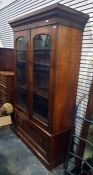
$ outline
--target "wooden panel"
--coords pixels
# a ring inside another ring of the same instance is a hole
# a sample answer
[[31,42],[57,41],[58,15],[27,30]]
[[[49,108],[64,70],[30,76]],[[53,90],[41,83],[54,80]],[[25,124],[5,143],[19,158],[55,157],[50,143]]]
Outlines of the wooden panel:
[[[17,19],[12,20],[9,22],[13,29],[14,28],[21,26],[25,26],[23,25],[31,23],[29,24],[31,24],[37,21],[39,21],[40,22],[48,19],[48,20],[52,18],[54,19],[55,17],[57,20],[56,24],[60,24],[60,20],[61,21],[61,25],[62,24],[73,27],[83,30],[86,22],[87,22],[88,18],[89,18],[88,15],[84,14],[83,13],[79,11],[75,11],[75,10],[63,5],[59,3],[54,3],[54,4],[49,6],[33,12],[17,18]],[[30,15],[30,19],[29,17]]]
[[2,74],[0,74],[0,83],[4,85],[5,87],[7,83],[7,79],[6,76],[5,76]]
[[14,74],[14,73],[10,75],[12,76],[8,76],[7,79],[7,91],[8,101],[14,105]]
[[21,117],[20,117],[17,115],[16,114],[17,127],[19,130],[19,126],[23,131],[24,132],[25,132],[32,141],[33,142],[37,145],[37,146],[42,148],[45,155],[46,154],[48,157],[49,147],[48,140],[46,140],[46,138],[41,135],[43,134],[41,134],[35,129],[29,125],[26,121],[26,120]]
[[[55,167],[60,164],[60,163],[65,161],[66,154],[67,150],[67,147],[69,139],[70,134],[70,130],[57,135],[51,135],[40,128],[35,127],[32,123],[31,125],[31,121],[27,121],[29,120],[21,113],[17,111],[15,112],[19,114],[15,114],[16,120],[16,133],[22,140],[31,150],[41,161],[48,169],[51,169]],[[64,149],[64,153],[63,151]]]
[[0,91],[5,94],[7,94],[7,87],[2,84],[0,84]]
[[7,102],[7,94],[6,94],[1,91],[0,92],[0,106],[1,106],[5,103]]
[[13,104],[14,104],[14,72],[10,71],[0,71],[0,106],[1,106],[5,103],[9,102]]
[[3,70],[7,71],[11,71],[14,70],[14,57],[13,59],[14,52],[13,54],[14,50],[15,49],[4,48],[0,48],[0,71],[5,71]]
[[70,127],[71,127],[71,119],[74,111],[76,96],[77,85],[79,69],[80,57],[81,46],[82,38],[82,32],[76,29],[68,28],[63,26],[59,26],[59,32],[58,49],[58,53],[56,63],[57,61],[56,68],[56,74],[55,93],[54,114],[53,123],[53,132],[59,132]]

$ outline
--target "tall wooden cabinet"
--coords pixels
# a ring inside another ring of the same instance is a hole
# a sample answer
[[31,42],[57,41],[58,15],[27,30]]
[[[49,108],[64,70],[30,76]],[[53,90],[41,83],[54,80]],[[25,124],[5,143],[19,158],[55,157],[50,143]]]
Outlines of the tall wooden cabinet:
[[63,5],[57,3],[57,4],[52,5],[23,16],[9,22],[12,27],[14,31],[15,53],[15,117],[16,133],[43,163],[47,168],[51,169],[58,165],[59,163],[64,162],[66,155],[69,138],[71,127],[71,120],[75,106],[77,85],[78,79],[82,38],[84,26],[88,19],[88,15],[82,13],[74,10]]

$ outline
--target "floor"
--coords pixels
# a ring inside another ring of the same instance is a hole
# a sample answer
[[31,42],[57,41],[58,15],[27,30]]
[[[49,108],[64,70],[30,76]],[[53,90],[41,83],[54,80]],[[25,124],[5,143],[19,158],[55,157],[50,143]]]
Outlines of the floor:
[[63,165],[61,165],[51,171],[48,171],[40,162],[33,154],[16,136],[9,128],[5,129],[3,126],[1,129],[0,127],[0,175],[63,175]]

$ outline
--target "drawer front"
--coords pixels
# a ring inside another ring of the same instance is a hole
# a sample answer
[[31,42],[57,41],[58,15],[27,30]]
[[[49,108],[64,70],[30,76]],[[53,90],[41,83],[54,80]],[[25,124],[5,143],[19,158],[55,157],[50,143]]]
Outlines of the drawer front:
[[0,85],[0,93],[2,93],[6,95],[7,95],[7,87],[6,87],[1,84]]
[[6,86],[7,84],[7,77],[3,75],[0,75],[0,83]]
[[1,91],[0,92],[0,106],[1,106],[5,103],[7,102],[7,95]]
[[21,118],[17,115],[16,118],[16,127],[18,128],[19,127],[32,139],[33,143],[34,143],[39,147],[41,147],[46,155],[47,155],[49,151],[49,147],[48,140],[42,135],[34,128],[29,125],[26,120]]

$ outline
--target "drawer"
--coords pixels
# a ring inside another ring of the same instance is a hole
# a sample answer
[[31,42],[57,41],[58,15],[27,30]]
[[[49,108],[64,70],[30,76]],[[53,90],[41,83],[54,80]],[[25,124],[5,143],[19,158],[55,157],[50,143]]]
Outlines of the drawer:
[[6,86],[7,84],[7,77],[3,75],[0,75],[0,83]]
[[0,95],[2,93],[6,95],[7,93],[7,87],[6,87],[1,84],[0,85]]
[[7,96],[4,94],[0,92],[0,106],[1,106],[5,103],[7,103]]
[[34,143],[38,146],[36,147],[41,147],[42,148],[44,153],[46,154],[44,155],[47,155],[49,151],[49,147],[48,140],[34,128],[29,125],[26,121],[26,120],[21,118],[18,116],[16,116],[16,127],[20,127],[31,139],[33,143]]

